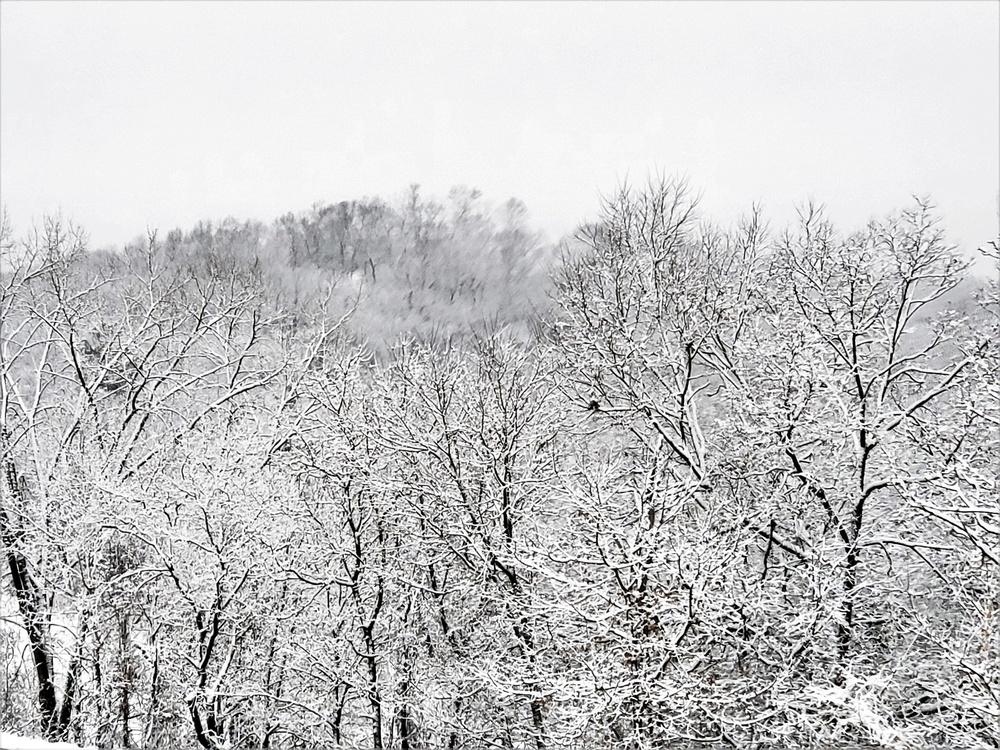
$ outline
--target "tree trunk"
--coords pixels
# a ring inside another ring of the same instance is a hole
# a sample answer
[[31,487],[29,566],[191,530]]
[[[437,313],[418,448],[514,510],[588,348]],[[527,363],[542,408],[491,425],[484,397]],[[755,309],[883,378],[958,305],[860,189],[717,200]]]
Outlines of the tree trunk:
[[37,701],[43,735],[50,740],[64,739],[65,730],[72,716],[72,698],[68,691],[66,704],[60,709],[57,702],[53,673],[51,648],[46,638],[47,620],[39,605],[44,601],[43,594],[30,573],[27,559],[19,549],[23,538],[20,509],[25,506],[25,487],[19,475],[10,451],[9,434],[5,426],[0,431],[0,456],[3,464],[4,486],[10,504],[0,504],[0,540],[5,548],[8,570],[28,638],[36,677]]

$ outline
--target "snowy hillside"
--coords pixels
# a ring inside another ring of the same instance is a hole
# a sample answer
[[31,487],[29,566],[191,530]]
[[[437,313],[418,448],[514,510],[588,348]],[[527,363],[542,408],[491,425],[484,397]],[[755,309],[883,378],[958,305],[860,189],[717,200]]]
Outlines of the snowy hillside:
[[52,743],[44,740],[32,738],[25,738],[4,732],[0,732],[0,750],[81,750],[79,746],[69,743]]

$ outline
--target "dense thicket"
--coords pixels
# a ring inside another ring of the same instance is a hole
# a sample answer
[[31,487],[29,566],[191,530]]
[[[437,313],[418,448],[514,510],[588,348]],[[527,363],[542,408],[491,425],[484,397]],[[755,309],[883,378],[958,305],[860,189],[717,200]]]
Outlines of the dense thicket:
[[402,208],[371,200],[322,207],[266,226],[226,222],[98,253],[55,219],[18,241],[4,225],[0,262],[0,527],[3,549],[0,728],[121,748],[533,748],[1000,747],[1000,309],[996,284],[975,285],[924,202],[846,235],[808,208],[796,226],[771,234],[757,213],[727,231],[702,221],[681,185],[667,182],[619,192],[559,256],[527,228],[520,203],[491,215],[474,191],[456,190],[442,207],[412,192]]

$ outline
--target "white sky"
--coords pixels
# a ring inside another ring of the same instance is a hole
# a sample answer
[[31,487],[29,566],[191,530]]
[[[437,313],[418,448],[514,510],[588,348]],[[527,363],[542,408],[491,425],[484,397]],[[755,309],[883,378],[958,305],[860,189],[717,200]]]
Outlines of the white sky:
[[267,221],[315,203],[376,195],[397,200],[411,181],[442,199],[453,184],[476,185],[493,205],[515,195],[526,203],[533,222],[555,238],[597,213],[600,192],[611,192],[625,175],[641,183],[650,171],[686,175],[703,196],[704,213],[726,223],[758,199],[779,225],[810,195],[827,204],[832,217],[848,229],[908,202],[912,193],[930,194],[944,214],[950,238],[970,250],[997,235],[1000,192],[1000,2],[642,2],[408,3],[232,2],[33,2],[5,0],[0,5],[0,195],[19,233],[56,208],[88,230],[95,245],[125,242],[152,225],[164,230],[230,215]]

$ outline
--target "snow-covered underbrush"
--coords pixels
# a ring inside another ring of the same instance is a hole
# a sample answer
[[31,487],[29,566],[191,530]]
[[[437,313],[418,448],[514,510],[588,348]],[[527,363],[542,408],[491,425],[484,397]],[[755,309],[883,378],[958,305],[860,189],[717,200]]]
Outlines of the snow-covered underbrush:
[[[20,737],[16,735],[4,732],[0,732],[0,750],[81,750],[79,746],[69,743],[52,743],[41,739]],[[91,748],[86,748],[82,750],[94,750]]]

